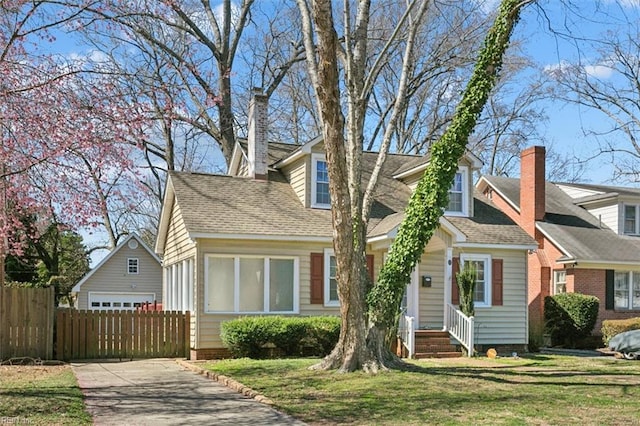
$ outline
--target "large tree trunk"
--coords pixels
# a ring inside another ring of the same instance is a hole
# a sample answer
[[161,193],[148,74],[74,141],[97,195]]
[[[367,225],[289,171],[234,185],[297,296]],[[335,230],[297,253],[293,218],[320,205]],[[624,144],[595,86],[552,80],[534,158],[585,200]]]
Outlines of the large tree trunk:
[[[340,45],[334,25],[331,0],[297,0],[302,13],[308,65],[316,91],[323,132],[328,169],[334,233],[334,250],[336,258],[338,290],[341,307],[342,328],[338,343],[330,355],[313,368],[346,371],[363,370],[373,372],[397,365],[399,361],[391,352],[386,340],[389,330],[395,326],[396,315],[412,269],[437,226],[448,197],[448,190],[469,136],[494,84],[513,26],[517,20],[519,8],[528,1],[503,0],[499,15],[485,42],[476,67],[450,128],[439,142],[434,144],[430,166],[411,199],[406,215],[386,264],[378,278],[378,283],[371,288],[365,266],[366,228],[377,174],[380,170],[397,117],[392,120],[375,169],[365,194],[362,189],[361,169],[362,139],[366,106],[363,86],[357,78],[364,78],[369,6],[368,0],[360,0],[355,31],[347,24],[344,44]],[[345,142],[345,117],[341,106],[340,88],[344,86],[347,92],[348,114],[348,138]],[[342,85],[338,68],[338,51],[347,59],[344,72],[347,82]],[[402,110],[402,102],[406,93],[406,80],[399,90],[394,117]],[[407,42],[404,66],[408,66],[411,56],[416,27]],[[313,46],[311,15],[315,24],[317,46]],[[415,18],[419,19],[427,11],[424,6]],[[345,10],[346,22],[353,11]],[[411,20],[409,8],[405,18]]]
[[331,1],[318,1],[313,2],[313,13],[316,19],[316,30],[318,37],[318,82],[317,93],[323,125],[323,133],[328,166],[330,195],[332,202],[332,210],[334,249],[336,259],[338,291],[341,308],[342,327],[338,343],[330,355],[314,368],[333,369],[337,368],[341,371],[352,371],[363,368],[374,360],[366,345],[367,325],[365,315],[365,300],[366,280],[363,224],[360,217],[352,215],[352,200],[349,188],[349,171],[346,159],[344,128],[344,119],[340,102],[339,77],[336,53],[339,47],[337,35],[333,26],[332,7]]

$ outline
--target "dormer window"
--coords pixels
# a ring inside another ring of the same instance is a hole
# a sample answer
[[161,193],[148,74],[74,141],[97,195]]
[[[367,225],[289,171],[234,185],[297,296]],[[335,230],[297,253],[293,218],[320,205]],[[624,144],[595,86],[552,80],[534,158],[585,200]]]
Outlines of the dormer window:
[[315,208],[322,208],[326,209],[330,208],[329,182],[329,178],[327,166],[327,163],[324,156],[315,153],[312,157],[312,171],[311,194],[311,206]]
[[455,216],[469,216],[468,199],[469,199],[468,194],[469,189],[468,186],[468,169],[465,167],[461,167],[456,173],[451,187],[449,191],[449,203],[445,212],[446,215]]
[[640,205],[632,205],[624,204],[624,234],[631,235],[636,235],[640,234],[640,216],[638,212]]

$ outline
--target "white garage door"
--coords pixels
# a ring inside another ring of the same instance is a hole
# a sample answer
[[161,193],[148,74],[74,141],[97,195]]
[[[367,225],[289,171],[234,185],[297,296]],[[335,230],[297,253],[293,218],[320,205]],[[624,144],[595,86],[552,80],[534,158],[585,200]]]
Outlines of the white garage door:
[[115,293],[102,292],[98,293],[94,292],[89,292],[89,310],[134,310],[146,302],[154,303],[155,298],[155,294],[151,293]]

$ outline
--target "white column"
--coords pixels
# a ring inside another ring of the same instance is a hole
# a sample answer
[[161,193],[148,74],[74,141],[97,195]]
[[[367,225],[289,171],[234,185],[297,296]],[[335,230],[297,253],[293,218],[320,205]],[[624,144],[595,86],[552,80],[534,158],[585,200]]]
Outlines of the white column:
[[452,270],[453,248],[447,248],[445,255],[445,262],[444,266],[445,270],[444,278],[444,290],[443,313],[443,330],[446,331],[448,330],[448,319],[447,306],[451,299],[452,274]]

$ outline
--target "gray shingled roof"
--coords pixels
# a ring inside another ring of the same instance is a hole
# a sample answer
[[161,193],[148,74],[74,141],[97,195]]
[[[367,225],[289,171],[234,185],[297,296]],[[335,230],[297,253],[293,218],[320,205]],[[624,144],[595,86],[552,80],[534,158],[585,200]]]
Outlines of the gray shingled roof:
[[[446,220],[466,236],[466,243],[511,245],[536,245],[535,241],[523,230],[501,211],[489,200],[477,191],[474,194],[474,216],[470,218],[453,216],[447,216]],[[397,213],[386,217],[370,230],[369,237],[374,237],[386,235],[398,226],[404,218],[404,213]]]
[[478,192],[474,190],[474,217],[468,218],[451,216],[446,219],[466,236],[468,243],[493,244],[534,245],[537,243],[521,228],[488,199]]
[[[269,171],[269,180],[263,181],[243,177],[181,172],[171,172],[169,176],[189,234],[246,234],[270,236],[332,237],[331,214],[329,210],[305,208],[284,176],[279,171]],[[380,176],[372,209],[368,235],[373,236],[385,235],[396,227],[403,218],[403,212],[410,195],[410,187],[392,177],[395,171],[417,157],[407,155],[389,155]],[[531,245],[535,243],[528,235],[481,195],[476,194],[474,206],[476,213],[475,218],[446,218],[467,237],[468,242],[510,245],[515,244]],[[364,153],[362,161],[364,178],[368,178],[378,156],[374,153]],[[294,151],[297,147],[288,152],[288,147],[277,146],[277,154]]]
[[275,236],[293,236],[330,237],[332,234],[330,210],[306,209],[300,202],[290,185],[279,172],[270,172],[268,181],[254,180],[250,178],[180,172],[171,172],[170,177],[178,204],[180,206],[184,222],[189,233],[224,234],[255,234]]
[[[286,143],[276,142],[269,142],[268,159],[268,165],[271,166],[292,154],[296,150],[301,148],[301,145],[290,144]],[[248,153],[248,143],[244,138],[238,142],[244,153]]]
[[[536,223],[539,228],[559,245],[566,253],[569,258],[585,261],[612,262],[640,262],[640,238],[618,235],[610,229],[599,223],[598,219],[582,208],[574,204],[574,200],[570,197],[555,184],[547,181],[545,198],[546,210],[544,220]],[[490,176],[485,176],[486,181],[519,208],[520,202],[520,179]],[[608,187],[608,193],[613,187]]]

